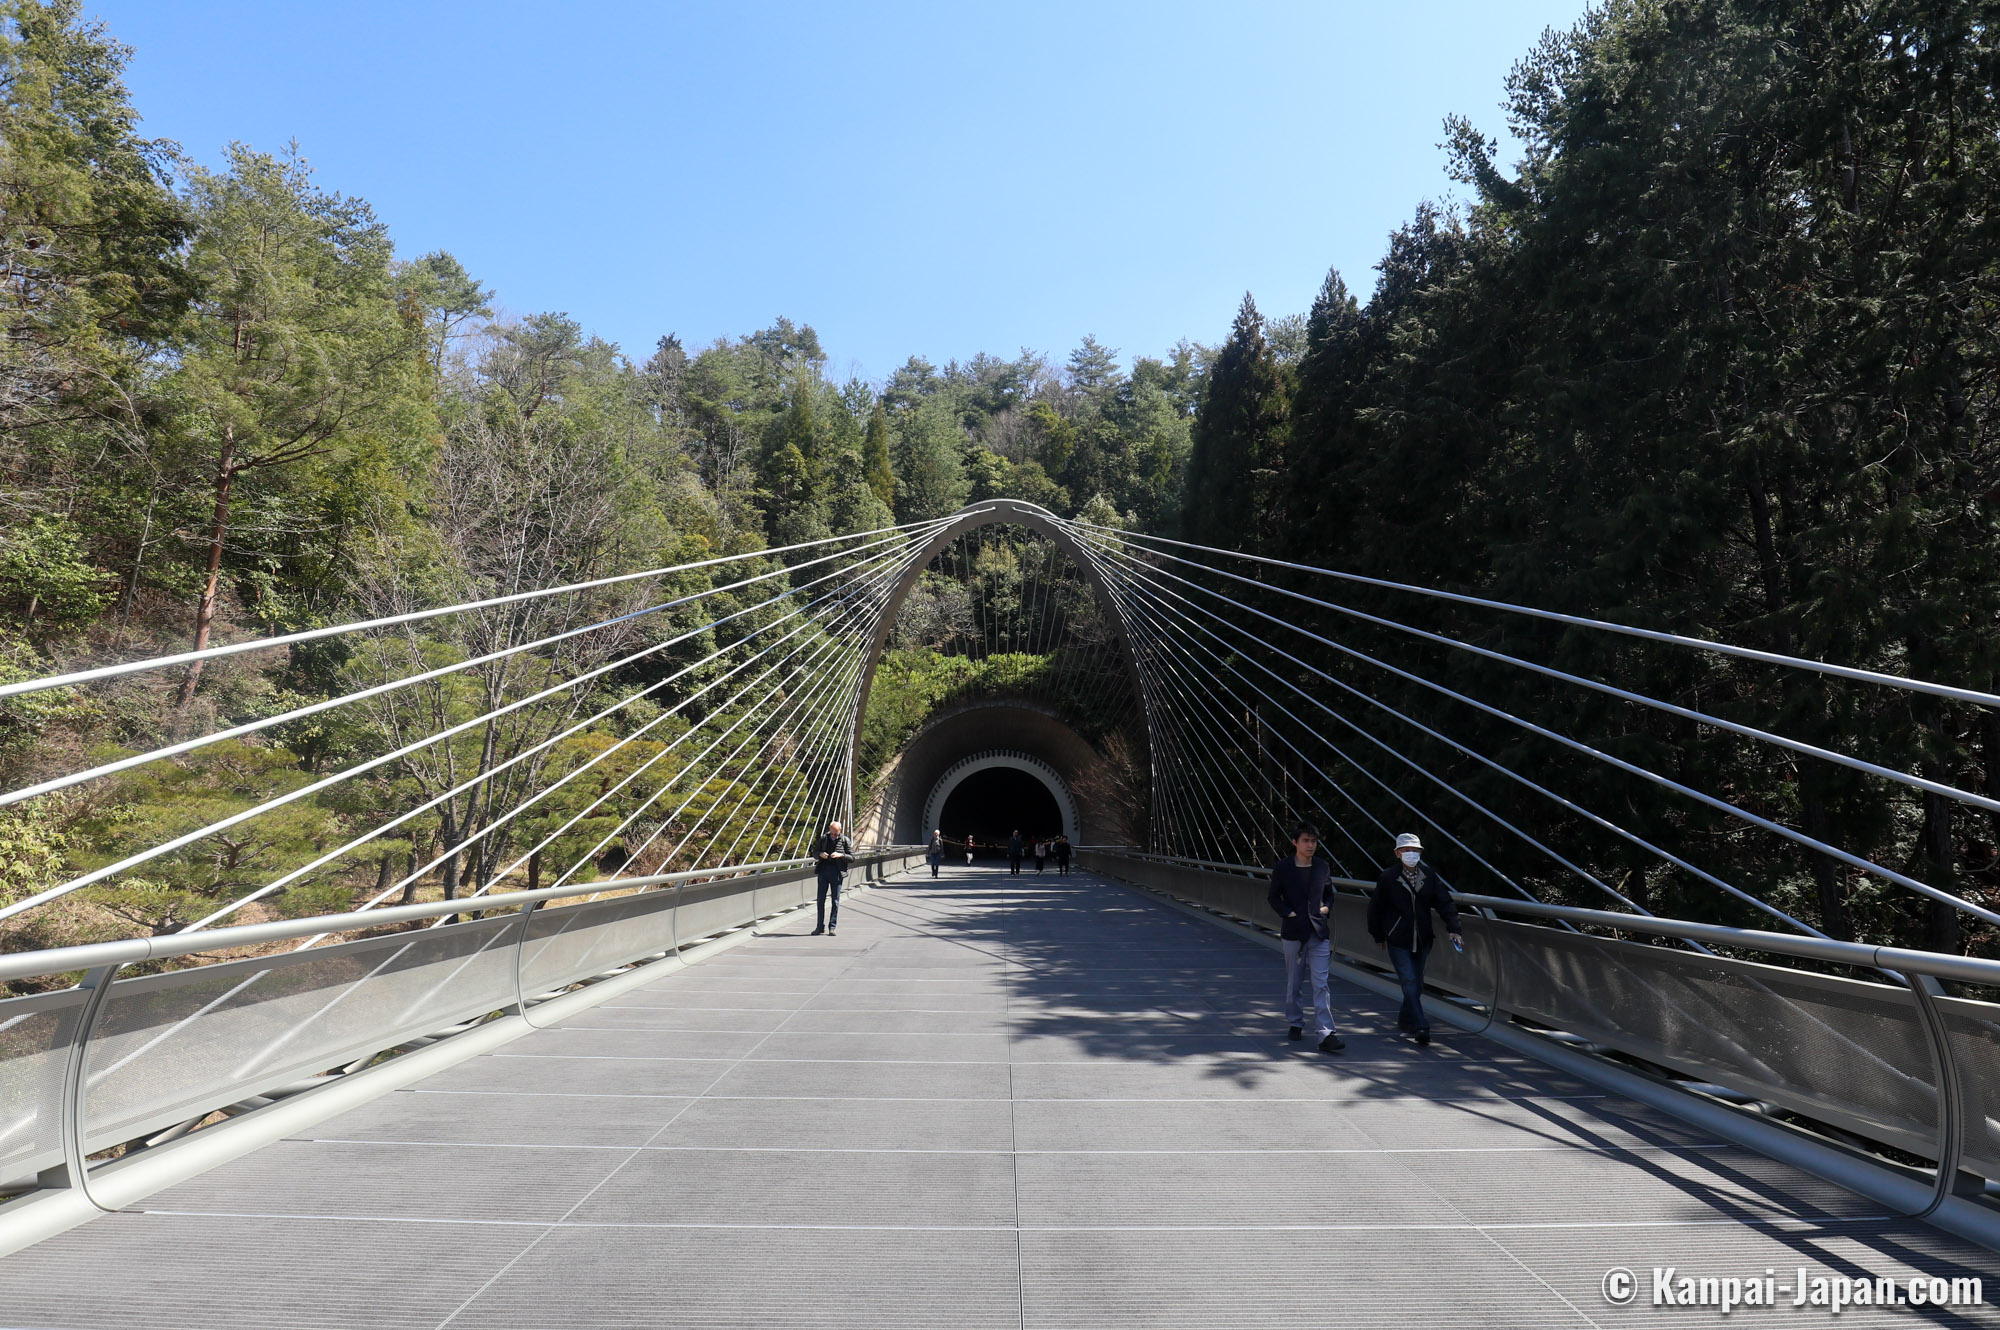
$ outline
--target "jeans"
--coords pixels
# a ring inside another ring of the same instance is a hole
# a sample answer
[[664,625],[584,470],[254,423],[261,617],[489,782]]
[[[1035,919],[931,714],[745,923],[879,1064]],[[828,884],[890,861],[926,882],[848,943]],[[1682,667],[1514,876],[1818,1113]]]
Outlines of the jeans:
[[[818,879],[818,928],[837,927],[842,877],[822,875]],[[830,916],[827,905],[830,892],[832,906]]]
[[928,857],[928,861],[931,873],[934,878],[939,877],[941,864],[941,855],[934,854]]
[[1422,1004],[1424,968],[1430,948],[1428,943],[1415,951],[1389,943],[1387,950],[1403,993],[1398,1019],[1399,1028],[1413,1034],[1429,1030],[1429,1023]]
[[1283,941],[1286,971],[1285,1014],[1289,1025],[1304,1028],[1308,993],[1317,1024],[1317,1037],[1322,1040],[1334,1032],[1329,986],[1330,940],[1317,938],[1308,940],[1287,939]]
[[1018,855],[1010,855],[1010,874],[1018,875],[1021,869],[1022,857]]

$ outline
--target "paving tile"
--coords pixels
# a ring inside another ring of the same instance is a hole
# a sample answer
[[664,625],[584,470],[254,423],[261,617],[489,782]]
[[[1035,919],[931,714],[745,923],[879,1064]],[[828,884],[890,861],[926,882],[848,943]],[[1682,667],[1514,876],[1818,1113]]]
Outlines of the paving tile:
[[259,1218],[122,1213],[104,1217],[0,1261],[0,1324],[73,1330],[272,1330],[432,1329],[531,1244],[544,1229],[538,1226],[271,1220]]
[[1006,1063],[1009,1058],[1009,1036],[1003,1032],[990,1031],[898,1034],[882,1033],[839,1033],[794,1031],[788,1028],[766,1038],[750,1055],[753,1060],[830,1060]]
[[395,1092],[299,1133],[297,1139],[463,1143],[467,1144],[636,1146],[643,1145],[692,1100],[612,1096],[465,1094],[418,1089]]
[[[1022,1316],[1029,1330],[1321,1330],[1409,1330],[1413,1326],[1581,1330],[1599,1322],[1556,1295],[1506,1255],[1467,1231],[1391,1231],[1376,1232],[1027,1232],[1022,1235]],[[1601,1298],[1587,1310],[1600,1314]]]
[[709,1098],[695,1101],[652,1141],[658,1147],[789,1147],[801,1149],[860,1149],[1009,1150],[1014,1141],[1014,1105],[1003,1099],[946,1099],[915,1103],[890,1103],[861,1099],[804,1099],[740,1100]]
[[616,1330],[658,1330],[663,1325],[700,1330],[739,1330],[743,1327],[797,1327],[802,1330],[1004,1330],[1021,1326],[1014,1232],[837,1231],[563,1228],[539,1243],[452,1321],[452,1330],[546,1330],[552,1326]]
[[420,1082],[425,1089],[558,1094],[616,1094],[685,1097],[702,1093],[736,1062],[732,1060],[695,1061],[641,1060],[539,1056],[507,1056],[504,1052],[478,1057]]
[[730,1069],[709,1092],[717,1095],[744,1097],[928,1099],[1005,1099],[1009,1097],[1009,1067],[990,1064],[945,1064],[939,1065],[801,1061],[797,1062],[745,1062]]
[[642,1151],[630,1158],[569,1216],[577,1223],[640,1223],[929,1227],[1012,1226],[1016,1210],[1013,1161],[1006,1153],[836,1150],[830,1151],[669,1149]]
[[1015,1104],[1015,1130],[1020,1150],[1213,1151],[1291,1149],[1373,1149],[1377,1142],[1353,1125],[1340,1105],[1330,1102],[1243,1099],[1200,1102],[1128,1102],[1026,1101]]
[[355,1218],[553,1222],[611,1173],[627,1153],[619,1150],[450,1145],[411,1146],[371,1143],[282,1141],[150,1196],[133,1209],[152,1211]]
[[530,1034],[505,1045],[506,1056],[540,1056],[651,1059],[667,1058],[723,1060],[743,1057],[771,1037],[769,1032],[716,1030],[670,1031],[635,1029],[594,1029],[567,1025]]

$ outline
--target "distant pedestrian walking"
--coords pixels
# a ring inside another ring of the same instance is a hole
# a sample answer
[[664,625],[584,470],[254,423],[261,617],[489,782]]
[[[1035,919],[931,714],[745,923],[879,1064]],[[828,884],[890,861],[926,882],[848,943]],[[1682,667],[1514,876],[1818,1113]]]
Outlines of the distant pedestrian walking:
[[969,832],[964,839],[964,848],[965,862],[969,866],[974,862],[975,844],[973,835]]
[[1059,835],[1054,842],[1053,849],[1058,868],[1059,875],[1069,875],[1070,869],[1072,846],[1065,835]]
[[1007,851],[1010,863],[1010,875],[1018,875],[1020,871],[1025,847],[1021,834],[1017,828],[1011,835],[1007,844]]
[[1296,829],[1293,840],[1294,853],[1271,867],[1268,903],[1280,916],[1286,970],[1285,1007],[1289,1040],[1302,1039],[1309,1003],[1320,1052],[1339,1052],[1346,1046],[1335,1030],[1330,998],[1330,912],[1333,896],[1331,867],[1315,858],[1319,840],[1316,828],[1304,823]]
[[1434,937],[1430,916],[1433,910],[1442,918],[1455,947],[1462,944],[1457,910],[1448,890],[1423,858],[1421,840],[1414,834],[1404,834],[1397,837],[1395,849],[1396,860],[1380,874],[1372,894],[1367,915],[1369,933],[1378,945],[1385,946],[1403,992],[1398,1026],[1421,1046],[1430,1043],[1430,1027],[1422,1002],[1424,968]]
[[[827,831],[815,843],[813,857],[815,861],[817,880],[818,923],[813,934],[836,934],[841,890],[845,872],[853,858],[853,847],[838,821],[828,823]],[[827,907],[831,895],[831,913]]]
[[927,846],[927,858],[933,878],[939,877],[946,843],[939,828],[934,830]]
[[1046,838],[1037,838],[1034,844],[1034,870],[1038,875],[1044,871],[1045,863],[1049,848]]

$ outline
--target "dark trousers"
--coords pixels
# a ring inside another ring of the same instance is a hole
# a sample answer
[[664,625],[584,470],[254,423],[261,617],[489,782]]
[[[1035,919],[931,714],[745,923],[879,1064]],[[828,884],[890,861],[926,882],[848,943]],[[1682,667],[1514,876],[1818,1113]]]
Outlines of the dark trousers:
[[1037,855],[1035,858],[1035,872],[1040,873],[1044,871],[1044,860],[1043,856]]
[[940,876],[941,856],[937,855],[930,855],[928,860],[933,878]]
[[1408,1034],[1429,1030],[1429,1023],[1422,1004],[1424,968],[1430,948],[1427,944],[1413,951],[1390,943],[1387,950],[1403,993],[1398,1019],[1399,1027]]
[[1070,860],[1066,857],[1060,857],[1057,861],[1059,875],[1067,875],[1070,870]]
[[[817,901],[818,905],[818,928],[837,927],[842,877],[837,875],[820,875],[818,879]],[[829,893],[832,906],[830,916],[828,908]]]
[[1010,873],[1018,875],[1021,869],[1022,857],[1019,855],[1010,855]]

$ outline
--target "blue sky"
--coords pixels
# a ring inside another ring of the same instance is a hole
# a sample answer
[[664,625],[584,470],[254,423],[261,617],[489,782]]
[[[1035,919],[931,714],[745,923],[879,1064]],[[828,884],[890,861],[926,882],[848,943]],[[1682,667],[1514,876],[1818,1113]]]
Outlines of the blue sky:
[[669,330],[692,348],[787,316],[818,328],[836,374],[881,378],[915,352],[937,361],[1030,348],[1061,356],[1087,333],[1129,355],[1159,353],[1182,337],[1219,342],[1245,289],[1272,315],[1303,311],[1330,265],[1365,293],[1389,231],[1450,188],[1436,144],[1451,111],[1502,135],[1503,79],[1547,27],[1575,22],[1583,0],[1207,3],[645,4],[608,0],[586,5],[172,0],[95,0],[89,8],[137,51],[128,77],[148,133],[178,140],[195,160],[212,164],[232,137],[272,150],[296,137],[325,187],[369,199],[407,257],[448,248],[516,314],[558,308],[641,358]]

